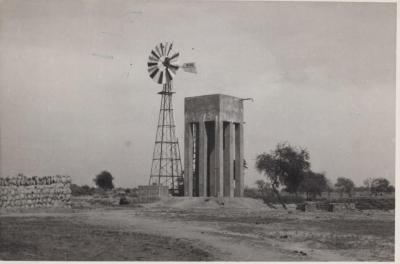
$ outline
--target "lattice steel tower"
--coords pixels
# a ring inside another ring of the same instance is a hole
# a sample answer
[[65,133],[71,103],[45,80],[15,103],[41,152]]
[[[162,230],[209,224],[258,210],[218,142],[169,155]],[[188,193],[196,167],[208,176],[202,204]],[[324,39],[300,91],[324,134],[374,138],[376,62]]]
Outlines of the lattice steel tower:
[[175,75],[177,70],[181,68],[186,71],[194,73],[196,72],[194,63],[188,63],[181,65],[178,64],[179,53],[171,53],[172,47],[172,43],[159,43],[151,52],[148,63],[148,71],[151,78],[159,84],[163,84],[163,90],[157,94],[161,94],[161,100],[159,116],[152,162],[149,182],[150,186],[154,184],[168,186],[172,195],[183,195],[184,188],[183,183],[183,175],[179,143],[175,133],[175,125],[173,113],[172,100],[173,91],[172,90],[172,80]]

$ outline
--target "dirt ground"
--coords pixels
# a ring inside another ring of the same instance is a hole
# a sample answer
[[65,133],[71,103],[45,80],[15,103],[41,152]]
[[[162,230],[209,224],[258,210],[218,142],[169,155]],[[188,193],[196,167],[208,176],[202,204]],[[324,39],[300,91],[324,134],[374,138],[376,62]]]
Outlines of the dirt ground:
[[0,260],[110,260],[121,261],[125,260],[168,261],[213,261],[217,260],[236,261],[394,261],[394,211],[308,212],[296,211],[293,207],[288,210],[278,209],[271,209],[267,207],[253,208],[259,204],[244,200],[240,202],[202,200],[171,200],[134,207],[130,206],[83,208],[75,209],[28,211],[22,213],[4,212],[0,215]]

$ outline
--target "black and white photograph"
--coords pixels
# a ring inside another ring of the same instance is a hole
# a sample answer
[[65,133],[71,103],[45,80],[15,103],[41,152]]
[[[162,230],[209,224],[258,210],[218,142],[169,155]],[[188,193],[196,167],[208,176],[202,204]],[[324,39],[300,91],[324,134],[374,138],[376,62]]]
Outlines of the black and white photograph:
[[396,262],[395,248],[396,152],[396,60],[397,2],[302,1],[104,0],[0,0],[0,262],[32,261],[227,262]]

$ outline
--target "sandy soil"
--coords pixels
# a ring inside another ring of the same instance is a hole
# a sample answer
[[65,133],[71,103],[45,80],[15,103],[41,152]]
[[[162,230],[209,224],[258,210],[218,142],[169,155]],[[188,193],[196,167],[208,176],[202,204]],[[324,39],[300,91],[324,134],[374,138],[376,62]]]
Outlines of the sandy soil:
[[288,211],[281,209],[273,210],[264,206],[256,210],[254,202],[246,201],[189,201],[180,199],[159,202],[141,207],[128,207],[85,209],[78,209],[62,212],[7,213],[0,216],[0,259],[7,260],[198,260],[255,261],[365,261],[394,261],[394,212],[374,211],[360,211],[336,213],[326,212],[300,212],[292,209]]

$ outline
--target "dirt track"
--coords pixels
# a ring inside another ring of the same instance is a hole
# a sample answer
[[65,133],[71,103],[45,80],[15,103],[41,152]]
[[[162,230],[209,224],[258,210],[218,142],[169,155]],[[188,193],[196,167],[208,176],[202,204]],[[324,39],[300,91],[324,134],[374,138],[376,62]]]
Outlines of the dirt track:
[[5,260],[195,260],[272,261],[284,260],[289,261],[333,261],[355,261],[359,260],[380,261],[394,261],[394,212],[372,211],[341,213],[317,212],[309,213],[280,210],[258,210],[225,208],[209,208],[185,209],[147,206],[142,208],[104,208],[75,210],[63,213],[39,213],[11,214],[0,216],[0,259]]

